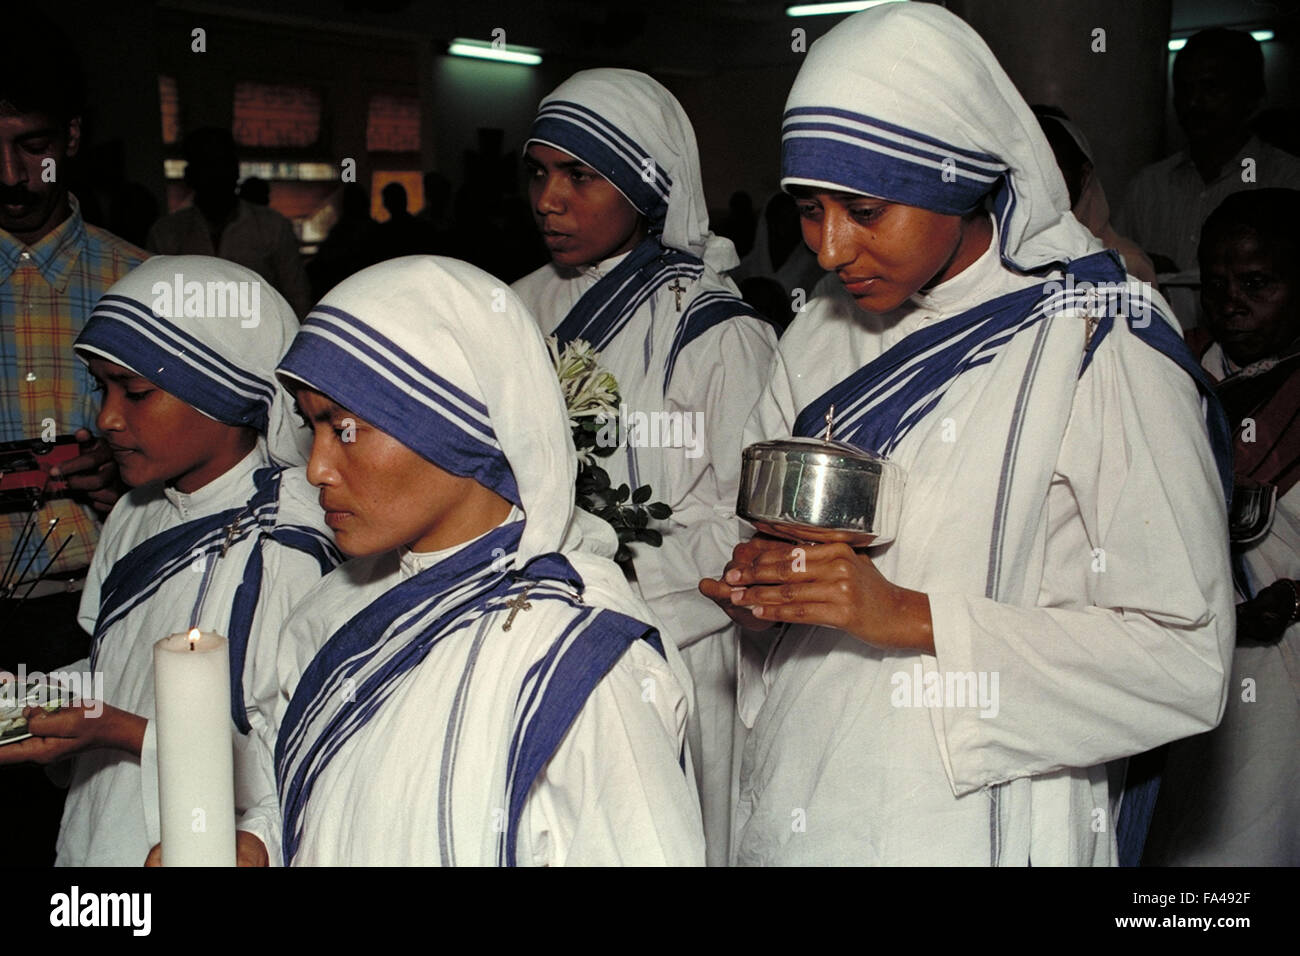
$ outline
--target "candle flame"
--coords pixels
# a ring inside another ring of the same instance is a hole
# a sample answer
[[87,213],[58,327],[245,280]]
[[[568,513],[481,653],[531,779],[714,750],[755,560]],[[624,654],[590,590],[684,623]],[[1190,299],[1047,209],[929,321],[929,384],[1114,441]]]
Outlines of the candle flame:
[[201,636],[201,632],[196,628],[192,628],[188,635],[191,652],[195,650]]

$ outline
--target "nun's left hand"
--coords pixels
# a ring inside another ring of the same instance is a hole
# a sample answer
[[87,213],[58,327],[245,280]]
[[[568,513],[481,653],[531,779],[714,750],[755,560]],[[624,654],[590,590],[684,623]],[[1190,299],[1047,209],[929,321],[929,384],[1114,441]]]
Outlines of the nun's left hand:
[[927,594],[896,586],[884,578],[868,556],[843,543],[793,545],[768,539],[748,551],[745,562],[733,560],[723,579],[732,589],[732,604],[747,607],[760,620],[826,626],[845,630],[866,643],[883,648],[908,649],[934,654],[933,630]]

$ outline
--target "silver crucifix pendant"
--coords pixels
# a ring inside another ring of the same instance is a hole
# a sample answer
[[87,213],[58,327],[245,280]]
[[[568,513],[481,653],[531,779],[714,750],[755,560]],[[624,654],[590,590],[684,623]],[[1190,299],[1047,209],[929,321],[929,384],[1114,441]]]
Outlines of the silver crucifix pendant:
[[511,628],[515,618],[520,610],[527,610],[531,608],[531,603],[527,601],[528,588],[514,598],[505,602],[505,606],[511,609],[502,629],[508,632]]

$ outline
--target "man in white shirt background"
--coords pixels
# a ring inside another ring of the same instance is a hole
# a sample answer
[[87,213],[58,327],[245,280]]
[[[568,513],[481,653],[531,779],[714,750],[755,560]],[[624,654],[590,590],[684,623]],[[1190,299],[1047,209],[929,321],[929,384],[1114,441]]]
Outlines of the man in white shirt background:
[[1168,287],[1168,299],[1184,330],[1200,324],[1199,290],[1196,284],[1197,246],[1203,221],[1229,194],[1243,189],[1271,187],[1300,188],[1300,159],[1269,144],[1252,133],[1251,120],[1265,99],[1264,59],[1260,45],[1249,33],[1215,27],[1192,36],[1178,53],[1173,66],[1173,102],[1178,121],[1188,140],[1187,148],[1141,170],[1130,183],[1115,223],[1117,231],[1137,242],[1155,263],[1157,274],[1182,274],[1178,283]]

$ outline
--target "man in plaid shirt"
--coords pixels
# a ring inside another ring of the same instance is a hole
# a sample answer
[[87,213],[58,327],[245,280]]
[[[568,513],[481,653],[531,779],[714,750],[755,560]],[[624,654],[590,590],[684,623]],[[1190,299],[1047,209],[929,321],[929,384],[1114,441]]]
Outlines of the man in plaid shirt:
[[[76,623],[81,584],[99,535],[99,516],[110,509],[118,494],[117,469],[105,443],[90,436],[99,406],[90,376],[70,348],[100,295],[148,255],[107,232],[86,224],[68,187],[68,163],[80,146],[84,82],[68,39],[47,18],[22,10],[6,11],[6,32],[22,40],[11,44],[0,62],[0,442],[76,433],[84,452],[62,469],[76,498],[53,499],[39,511],[36,532],[17,556],[14,549],[31,509],[0,510],[0,570],[14,557],[13,575],[27,567],[26,580],[38,576],[70,533],[76,534],[26,601],[0,599],[0,671],[49,671],[85,657],[89,638]],[[23,807],[23,826],[11,828],[12,850],[36,865],[51,862],[64,797],[38,766],[7,767],[0,783],[11,807]],[[60,521],[43,548],[39,539],[56,516]]]
[[[31,509],[0,504],[0,568],[14,559],[11,578],[26,566],[25,580],[34,580],[69,535],[73,538],[25,602],[6,600],[0,627],[0,669],[45,670],[72,662],[85,654],[86,637],[75,624],[80,585],[100,531],[95,509],[106,512],[116,498],[116,468],[104,443],[89,435],[99,407],[93,381],[70,347],[99,296],[146,257],[146,253],[83,220],[76,200],[68,191],[68,163],[80,146],[84,83],[64,37],[50,22],[25,14],[15,34],[25,37],[0,61],[0,442],[77,433],[84,453],[63,467],[75,497],[51,500],[40,510],[34,532],[16,557],[14,551]],[[55,517],[60,521],[42,548],[40,539]]]

